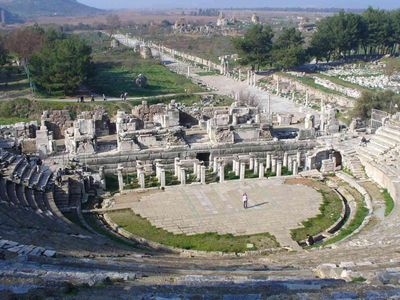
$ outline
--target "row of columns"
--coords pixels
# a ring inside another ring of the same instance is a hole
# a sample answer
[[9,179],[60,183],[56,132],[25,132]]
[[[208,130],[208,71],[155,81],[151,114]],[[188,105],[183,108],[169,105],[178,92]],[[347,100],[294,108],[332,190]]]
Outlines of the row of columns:
[[[262,163],[259,158],[252,156],[249,159],[249,170],[252,170],[254,175],[259,175],[259,178],[264,178],[265,170],[271,170],[278,177],[282,176],[282,168],[287,167],[294,175],[298,175],[298,169],[300,165],[301,157],[301,152],[297,153],[296,158],[289,156],[287,152],[285,152],[281,161],[270,153],[268,153],[266,157],[266,164]],[[179,158],[174,158],[174,175],[182,185],[186,185],[186,181],[189,169],[183,166]],[[240,160],[239,157],[235,157],[232,161],[232,172],[242,180],[245,180],[246,162]],[[206,168],[203,162],[195,161],[193,163],[193,174],[202,184],[206,184]],[[212,167],[213,173],[218,173],[220,184],[225,181],[225,161],[219,161],[219,157],[213,157]],[[161,160],[155,160],[156,168],[156,176],[162,189],[166,186],[166,174],[165,167],[161,162]],[[143,165],[137,165],[137,176],[139,185],[141,188],[145,188],[145,171]],[[120,192],[122,192],[124,186],[122,169],[124,168],[119,163],[117,170],[118,180]]]

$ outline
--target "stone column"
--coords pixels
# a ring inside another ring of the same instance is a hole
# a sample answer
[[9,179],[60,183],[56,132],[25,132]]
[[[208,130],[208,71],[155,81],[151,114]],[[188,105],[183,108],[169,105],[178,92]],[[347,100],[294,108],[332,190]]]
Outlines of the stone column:
[[232,172],[235,172],[236,166],[236,162],[235,157],[232,161]]
[[178,177],[178,166],[177,166],[180,160],[179,157],[176,157],[174,160],[174,176],[177,177]]
[[269,153],[267,153],[266,160],[266,168],[268,171],[271,167],[271,154]]
[[144,170],[140,170],[138,179],[140,187],[143,189],[145,188],[145,175]]
[[286,152],[284,152],[283,159],[283,165],[284,167],[288,167],[288,153]]
[[288,169],[291,173],[293,169],[293,165],[292,162],[293,164],[293,160],[292,156],[289,156],[288,159]]
[[312,168],[312,157],[309,153],[307,156],[306,154],[305,169],[307,170],[311,170]]
[[277,177],[281,177],[282,175],[282,161],[279,160],[277,163],[276,171],[276,175]]
[[180,179],[181,185],[186,185],[186,168],[181,168],[180,170],[181,176],[180,174]]
[[213,162],[213,171],[215,174],[218,170],[218,158],[216,157],[214,157]]
[[181,170],[182,164],[179,162],[177,165],[177,177],[178,181],[181,181],[181,173],[182,175]]
[[302,152],[298,151],[296,157],[297,162],[298,166],[301,166],[301,153]]
[[235,176],[239,176],[240,174],[240,163],[239,159],[235,159],[235,168],[234,173],[235,171]]
[[225,176],[224,172],[225,166],[223,162],[221,164],[220,162],[219,169],[219,182],[222,183],[225,181]]
[[201,184],[206,184],[206,168],[203,164],[200,168],[201,172]]
[[159,180],[161,188],[165,188],[166,184],[166,181],[165,170],[163,167],[160,171],[160,178]]
[[245,169],[246,165],[245,162],[241,162],[240,165],[240,180],[244,180],[245,178]]
[[253,170],[255,175],[258,174],[259,165],[258,160],[257,158],[254,158],[254,163]]
[[123,190],[124,185],[123,178],[122,170],[123,170],[122,164],[118,164],[117,171],[118,178],[119,190],[121,193]]
[[254,168],[254,158],[251,154],[249,160],[249,170],[253,170]]
[[197,175],[198,161],[194,161],[193,164],[193,173],[196,177],[197,176],[196,173]]
[[293,175],[298,175],[298,164],[296,160],[294,160],[293,163]]
[[277,161],[276,157],[272,157],[271,162],[271,171],[272,173],[276,173],[276,169]]
[[259,166],[259,177],[260,179],[264,178],[265,170],[263,163],[260,163]]
[[199,180],[201,179],[201,167],[202,167],[204,163],[203,162],[199,162],[198,164],[196,176],[196,179]]

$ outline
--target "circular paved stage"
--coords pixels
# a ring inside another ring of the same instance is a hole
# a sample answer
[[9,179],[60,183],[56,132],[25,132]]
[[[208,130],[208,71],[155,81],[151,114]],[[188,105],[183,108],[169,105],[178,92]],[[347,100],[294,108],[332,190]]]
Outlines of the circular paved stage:
[[[164,192],[160,191],[141,194],[131,193],[117,198],[117,206],[129,207],[137,214],[148,219],[153,225],[174,233],[192,234],[210,232],[216,232],[220,234],[248,235],[268,232],[276,237],[281,246],[289,246],[294,247],[298,245],[290,238],[290,230],[299,227],[301,222],[320,213],[319,208],[322,202],[322,195],[312,188],[302,185],[285,184],[283,179],[261,180],[254,179],[241,182],[237,180],[227,182],[223,184],[175,186],[167,188]],[[248,209],[243,209],[242,196],[243,192],[247,192],[249,199]],[[139,195],[140,201],[131,201],[138,197]]]

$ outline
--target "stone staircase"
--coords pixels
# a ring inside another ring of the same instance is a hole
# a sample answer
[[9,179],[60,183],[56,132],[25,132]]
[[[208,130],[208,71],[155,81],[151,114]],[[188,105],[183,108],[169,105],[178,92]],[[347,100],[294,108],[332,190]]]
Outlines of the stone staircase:
[[344,167],[347,168],[356,179],[365,179],[366,176],[361,162],[357,155],[357,151],[354,149],[350,149],[343,152],[342,151],[343,161]]
[[398,146],[400,146],[400,122],[398,121],[390,120],[383,126],[378,129],[374,135],[372,135],[369,141],[366,146],[358,146],[357,151],[358,155],[367,160],[376,160],[388,153],[389,151]]

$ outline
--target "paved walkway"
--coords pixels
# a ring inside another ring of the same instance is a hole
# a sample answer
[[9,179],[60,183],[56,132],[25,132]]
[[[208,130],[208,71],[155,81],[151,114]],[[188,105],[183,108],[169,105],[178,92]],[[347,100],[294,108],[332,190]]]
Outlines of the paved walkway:
[[[220,234],[227,234],[242,235],[263,233],[268,232],[275,236],[281,245],[297,248],[297,244],[290,238],[290,229],[297,228],[301,222],[318,214],[322,198],[320,194],[311,188],[303,185],[285,185],[282,179],[261,180],[255,179],[242,182],[235,180],[220,184],[179,186],[168,188],[163,192],[154,191],[140,195],[135,192],[116,198],[116,207],[129,207],[136,213],[146,218],[155,226],[177,234],[181,233],[192,234],[210,232],[216,232]],[[249,208],[244,210],[241,197],[243,192],[247,192],[249,196]]]
[[[299,117],[303,117],[308,113],[316,113],[311,108],[307,108],[295,103],[287,98],[279,97],[281,96],[272,95],[267,92],[248,85],[246,81],[240,81],[220,75],[202,76],[197,75],[196,72],[203,71],[203,70],[192,66],[188,63],[174,58],[168,53],[163,53],[160,55],[158,49],[152,48],[152,52],[154,56],[159,56],[169,69],[181,74],[187,75],[188,66],[190,69],[190,77],[196,81],[201,82],[214,89],[219,94],[233,97],[236,93],[240,93],[244,96],[248,96],[255,99],[263,109],[268,110],[268,97],[271,96],[271,111],[275,113],[289,113]],[[121,43],[131,47],[137,43],[142,43],[132,37],[127,39],[124,36],[119,38]],[[261,79],[263,76],[257,76],[257,80]]]

